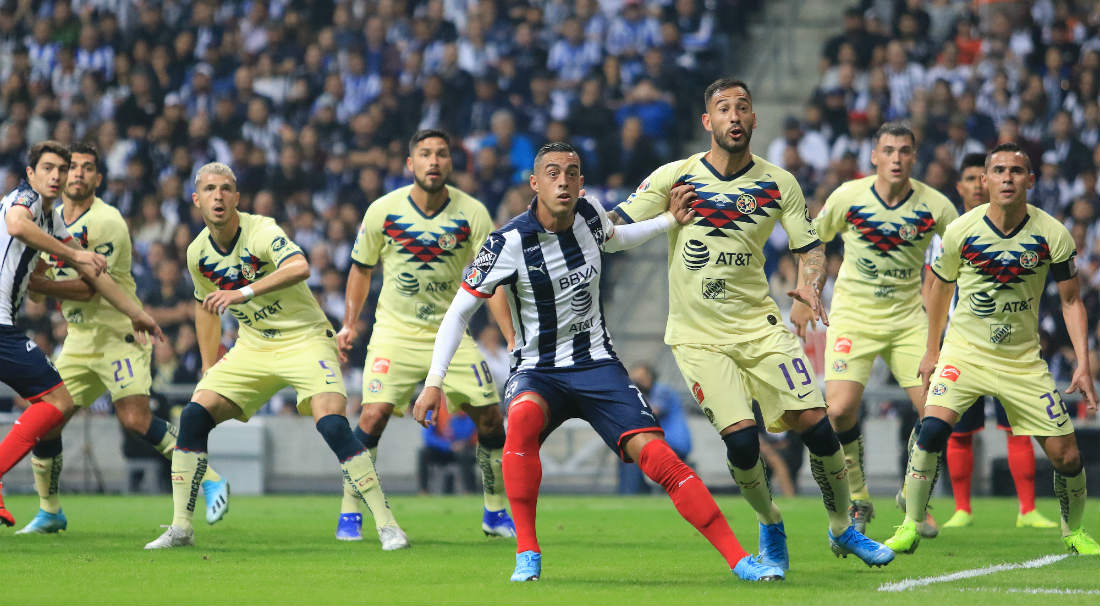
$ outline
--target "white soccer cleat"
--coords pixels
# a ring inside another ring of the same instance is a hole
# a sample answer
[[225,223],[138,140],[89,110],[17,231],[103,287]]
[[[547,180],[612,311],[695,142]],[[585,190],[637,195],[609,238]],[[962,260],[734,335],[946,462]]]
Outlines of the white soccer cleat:
[[390,551],[409,548],[410,544],[406,535],[398,525],[387,525],[378,529],[378,534],[381,545],[383,551]]
[[166,549],[176,547],[195,546],[193,529],[185,529],[172,525],[166,527],[166,531],[156,539],[146,544],[144,548],[146,550]]

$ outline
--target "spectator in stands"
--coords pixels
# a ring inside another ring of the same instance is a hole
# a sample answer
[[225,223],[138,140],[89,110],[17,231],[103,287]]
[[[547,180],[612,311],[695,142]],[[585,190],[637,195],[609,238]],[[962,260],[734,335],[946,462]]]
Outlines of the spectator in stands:
[[[432,426],[421,429],[424,443],[418,453],[417,473],[419,494],[428,494],[433,470],[442,468],[445,473],[440,491],[444,494],[469,493],[478,491],[478,484],[475,475],[476,428],[472,420],[463,412],[448,413],[444,406],[440,413],[440,419]],[[462,487],[456,491],[456,475],[461,479]],[[453,472],[447,468],[454,465]]]
[[813,167],[819,174],[827,170],[830,159],[830,152],[827,140],[821,135],[814,133],[804,133],[801,124],[795,116],[788,116],[784,121],[784,137],[773,140],[768,149],[767,156],[768,161],[782,168],[786,168],[784,161],[784,152],[787,147],[795,147],[801,160]]

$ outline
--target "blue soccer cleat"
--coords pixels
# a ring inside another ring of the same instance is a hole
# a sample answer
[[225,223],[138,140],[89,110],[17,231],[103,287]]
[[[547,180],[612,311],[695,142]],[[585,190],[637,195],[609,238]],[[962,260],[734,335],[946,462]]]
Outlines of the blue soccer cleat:
[[766,566],[774,566],[785,571],[789,570],[789,558],[784,523],[781,521],[775,524],[759,524],[759,546],[760,552],[757,558],[760,563]]
[[486,536],[509,537],[515,537],[516,533],[515,526],[513,521],[506,510],[492,511],[484,509],[483,514],[482,529]]
[[510,581],[517,582],[538,581],[541,574],[541,553],[532,550],[516,553],[516,565],[514,571],[510,577]]
[[201,483],[206,505],[206,519],[208,523],[212,525],[219,521],[225,516],[229,509],[229,500],[230,488],[227,480],[224,477],[217,481],[206,480]]
[[833,552],[837,557],[846,557],[849,553],[854,554],[869,566],[883,566],[891,562],[895,556],[895,552],[888,547],[875,541],[856,531],[854,527],[850,526],[838,537],[834,537],[830,529],[828,533],[830,545]]
[[759,560],[759,556],[755,556],[747,555],[740,560],[732,570],[733,574],[744,581],[759,582],[780,581],[785,579],[785,573],[783,569],[775,566],[764,564]]
[[345,541],[359,541],[363,540],[361,532],[363,515],[359,513],[342,513],[339,517],[338,524],[335,535],[338,540]]
[[49,534],[58,533],[67,529],[67,519],[60,508],[56,514],[47,512],[40,509],[36,516],[23,528],[15,532],[15,534]]

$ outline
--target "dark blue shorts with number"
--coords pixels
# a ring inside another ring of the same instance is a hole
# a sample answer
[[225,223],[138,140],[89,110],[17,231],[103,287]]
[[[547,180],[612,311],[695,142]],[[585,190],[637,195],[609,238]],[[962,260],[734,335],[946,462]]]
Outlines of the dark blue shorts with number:
[[[986,421],[985,398],[980,396],[972,406],[970,406],[955,425],[953,429],[953,434],[964,435],[969,435],[982,430]],[[1003,406],[998,399],[993,398],[993,402],[998,428],[1008,431],[1013,430]]]
[[54,365],[42,351],[28,338],[23,330],[10,325],[0,325],[0,381],[8,385],[22,397],[32,402],[38,401],[43,396],[60,386],[63,382]]
[[637,433],[652,432],[663,433],[658,421],[637,387],[633,385],[624,367],[617,361],[609,361],[598,365],[580,368],[527,369],[513,373],[507,382],[505,394],[510,404],[526,392],[534,392],[546,400],[550,410],[550,419],[541,437],[542,441],[568,418],[580,418],[586,420],[612,450],[626,461],[631,461],[622,451],[622,440]]

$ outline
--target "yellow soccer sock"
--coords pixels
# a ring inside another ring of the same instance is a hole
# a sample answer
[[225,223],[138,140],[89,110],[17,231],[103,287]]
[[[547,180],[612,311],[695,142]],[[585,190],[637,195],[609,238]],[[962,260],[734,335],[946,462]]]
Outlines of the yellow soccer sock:
[[507,499],[504,488],[502,466],[503,448],[487,448],[479,444],[476,450],[476,458],[482,474],[484,508],[490,511],[499,511],[507,508]]
[[737,467],[727,460],[727,466],[734,480],[740,488],[742,494],[756,513],[759,521],[765,524],[774,524],[782,521],[781,513],[775,504],[768,484],[762,460],[758,459],[754,467],[746,470]]
[[343,490],[340,513],[342,514],[365,513],[365,508],[364,503],[360,495],[353,491],[348,483],[345,480],[342,484]]
[[1059,501],[1061,514],[1062,535],[1066,536],[1082,527],[1083,517],[1086,501],[1086,475],[1083,467],[1076,475],[1071,476],[1062,474],[1054,470],[1054,492]]
[[372,464],[376,464],[377,460],[378,447],[376,446],[368,449],[368,453],[369,453]]
[[345,483],[351,491],[359,496],[366,505],[374,519],[376,528],[398,524],[389,506],[380,484],[377,473],[369,455],[359,454],[341,463]]
[[850,483],[847,478],[846,457],[841,449],[837,449],[833,454],[823,457],[810,453],[809,457],[812,475],[819,486],[822,493],[823,502],[828,516],[830,529],[835,538],[847,530],[850,522],[847,513],[850,502]]
[[204,452],[192,452],[177,449],[173,451],[171,473],[174,511],[172,525],[185,529],[192,529],[192,522],[200,485],[208,466],[208,455]]
[[[175,449],[178,435],[178,428],[170,423],[166,423],[166,431],[161,441],[154,446],[165,458],[172,459],[172,454]],[[202,479],[204,481],[212,481],[216,482],[221,480],[221,476],[216,472],[212,466],[208,465],[205,474]]]
[[31,463],[33,471],[35,489],[40,499],[40,508],[48,513],[55,514],[60,510],[59,491],[59,479],[62,468],[63,454],[58,454],[54,457],[40,458],[31,455]]
[[918,523],[923,522],[926,516],[926,509],[932,488],[933,481],[937,468],[939,457],[938,453],[928,452],[918,446],[914,446],[911,451],[903,490],[906,503],[906,518]]
[[861,433],[856,440],[846,443],[841,443],[845,463],[848,473],[847,478],[851,499],[855,500],[870,501],[870,497],[865,478],[864,461],[864,439]]

